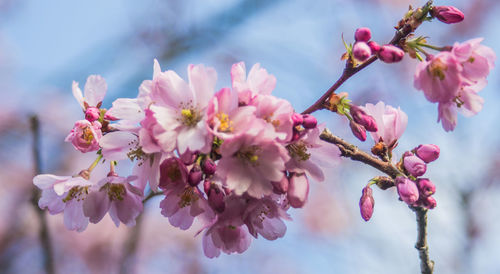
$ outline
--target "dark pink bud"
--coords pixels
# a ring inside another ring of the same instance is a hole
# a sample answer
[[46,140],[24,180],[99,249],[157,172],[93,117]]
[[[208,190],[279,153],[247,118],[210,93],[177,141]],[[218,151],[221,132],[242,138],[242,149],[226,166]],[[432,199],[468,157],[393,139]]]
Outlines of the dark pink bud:
[[303,122],[303,118],[301,114],[297,113],[293,113],[292,116],[293,125],[294,127],[297,126],[301,125]]
[[353,121],[350,121],[349,125],[351,129],[351,130],[355,137],[362,141],[365,141],[367,136],[366,133],[366,129],[361,125]]
[[435,17],[440,21],[449,24],[457,23],[463,21],[464,19],[464,15],[461,11],[456,8],[452,6],[436,6],[438,7],[433,7],[431,10],[431,15]]
[[289,185],[289,181],[286,175],[284,175],[282,180],[281,180],[277,182],[271,182],[273,186],[273,192],[277,194],[284,194],[288,191]]
[[398,62],[402,60],[404,55],[405,54],[403,50],[395,46],[391,45],[385,45],[380,48],[380,49],[377,54],[378,58],[382,61],[386,63],[393,63]]
[[427,163],[431,162],[435,160],[439,157],[440,152],[440,148],[436,145],[431,144],[427,144],[425,145],[419,145],[415,150],[416,155],[425,162]]
[[98,108],[94,107],[90,107],[86,109],[85,113],[85,117],[89,122],[93,122],[99,119],[100,115],[100,111]]
[[430,196],[425,198],[420,202],[422,202],[422,206],[423,206],[428,209],[433,209],[437,206],[437,202],[436,201],[433,197]]
[[366,186],[362,191],[362,195],[360,199],[359,205],[362,218],[366,221],[370,220],[372,216],[374,208],[374,199],[372,195],[372,189],[368,186]]
[[160,172],[159,187],[165,189],[168,185],[183,184],[187,183],[188,172],[186,167],[179,158],[171,157],[172,158],[165,159],[160,166]]
[[196,186],[201,182],[203,173],[198,165],[194,165],[190,171],[188,177],[188,182],[191,186],[195,187]]
[[374,41],[371,41],[367,42],[367,43],[370,48],[372,52],[372,54],[374,54],[381,50],[379,49],[381,48],[379,44],[376,42]]
[[364,110],[359,107],[355,105],[351,105],[350,108],[350,113],[355,122],[361,125],[368,131],[373,132],[377,132],[378,128],[374,118],[366,113]]
[[208,196],[209,191],[211,187],[212,182],[208,180],[205,180],[203,184],[204,190],[204,191]]
[[426,197],[428,197],[434,194],[436,190],[436,188],[435,186],[429,179],[425,178],[421,178],[417,180],[417,186],[419,190],[421,196]]
[[356,42],[354,45],[352,50],[354,58],[359,61],[362,62],[366,61],[371,55],[372,53],[370,47],[364,42]]
[[417,177],[422,176],[426,171],[426,164],[423,160],[418,157],[414,155],[412,155],[403,158],[404,166],[405,168],[412,176]]
[[303,122],[302,124],[304,128],[308,129],[312,129],[316,127],[317,123],[317,121],[315,117],[309,114],[304,114],[303,116],[302,114]]
[[208,194],[208,202],[211,207],[216,211],[221,214],[225,209],[225,204],[224,199],[225,195],[224,192],[217,187],[215,186],[214,186],[209,189]]
[[396,178],[396,184],[398,193],[401,199],[402,200],[409,205],[412,205],[419,200],[419,192],[417,187],[415,183],[409,179],[405,177],[400,176]]
[[210,158],[205,158],[203,162],[202,163],[201,167],[204,174],[205,173],[207,175],[211,175],[215,174],[216,170],[216,165],[214,161]]
[[362,28],[358,28],[355,32],[355,39],[356,41],[367,42],[371,39],[371,31],[369,28],[363,27]]
[[309,189],[309,183],[307,178],[305,174],[299,175],[295,174],[290,177],[287,195],[287,197],[290,205],[295,208],[299,208],[303,207],[307,200]]

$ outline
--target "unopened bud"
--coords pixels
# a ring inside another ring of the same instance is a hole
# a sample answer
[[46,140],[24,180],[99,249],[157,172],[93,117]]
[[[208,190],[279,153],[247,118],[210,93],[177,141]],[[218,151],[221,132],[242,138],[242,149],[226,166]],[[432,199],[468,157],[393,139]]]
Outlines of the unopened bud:
[[365,128],[361,125],[353,121],[350,121],[349,125],[351,129],[351,130],[355,137],[362,141],[365,141],[367,136]]
[[275,182],[271,182],[273,186],[273,192],[277,194],[284,194],[288,191],[289,185],[289,181],[286,175],[284,175],[282,180]]
[[421,195],[425,197],[428,197],[434,194],[436,190],[436,188],[435,186],[429,179],[425,178],[421,178],[417,180],[417,186]]
[[425,145],[419,145],[415,150],[416,155],[425,162],[427,163],[431,162],[435,160],[439,157],[440,152],[440,148],[436,145],[431,144],[427,144]]
[[356,42],[353,47],[352,52],[355,59],[361,62],[363,62],[365,61],[370,57],[372,53],[370,47],[364,42]]
[[426,164],[423,160],[418,157],[414,155],[410,155],[412,156],[407,156],[403,158],[403,163],[405,168],[412,176],[417,177],[422,176],[426,171]]
[[433,209],[437,206],[437,202],[436,201],[433,197],[430,196],[425,198],[422,201],[422,206],[428,209]]
[[216,211],[221,214],[225,209],[225,205],[224,198],[225,196],[223,191],[222,191],[217,187],[211,187],[208,192],[208,202],[211,207]]
[[405,54],[403,50],[395,46],[391,45],[386,45],[382,46],[377,54],[378,58],[382,61],[386,63],[393,63],[398,62],[402,60],[404,55]]
[[201,182],[203,173],[198,165],[194,165],[190,171],[188,175],[188,184],[194,187],[198,185]]
[[215,174],[216,170],[216,165],[214,161],[210,158],[205,158],[203,162],[202,163],[201,167],[204,174],[205,173],[207,175],[211,175]]
[[301,125],[303,122],[303,118],[301,114],[297,113],[293,113],[292,116],[293,125],[294,127],[297,126]]
[[302,114],[303,122],[302,124],[304,128],[308,129],[312,129],[316,127],[317,123],[317,121],[315,117],[309,114],[304,114],[303,116]]
[[291,176],[289,181],[289,185],[287,193],[287,197],[290,205],[295,208],[299,208],[303,207],[307,200],[309,189],[309,183],[307,178],[305,174],[301,174],[299,175],[295,174]]
[[438,7],[433,7],[430,12],[432,16],[436,17],[438,20],[447,24],[451,24],[460,22],[464,20],[464,15],[461,11],[456,8],[452,6],[436,6]]
[[100,115],[100,111],[98,108],[94,107],[90,107],[85,110],[85,117],[89,122],[93,122],[99,119]]
[[356,41],[367,42],[371,39],[371,31],[370,29],[366,27],[361,27],[363,28],[358,28],[355,32],[355,39]]
[[361,125],[368,131],[373,132],[377,132],[378,128],[374,118],[366,113],[364,110],[359,107],[355,105],[351,105],[350,108],[350,113],[355,122]]
[[419,192],[417,187],[415,183],[409,179],[405,177],[400,176],[396,178],[396,184],[398,193],[401,199],[402,200],[409,205],[412,205],[419,200]]
[[362,195],[359,202],[360,211],[362,218],[366,221],[370,220],[372,216],[374,208],[374,199],[372,195],[372,189],[368,186],[366,186],[362,191]]
[[377,42],[373,41],[371,41],[367,42],[367,43],[371,50],[373,54],[378,53],[376,52],[380,51],[380,47],[381,48],[379,44]]

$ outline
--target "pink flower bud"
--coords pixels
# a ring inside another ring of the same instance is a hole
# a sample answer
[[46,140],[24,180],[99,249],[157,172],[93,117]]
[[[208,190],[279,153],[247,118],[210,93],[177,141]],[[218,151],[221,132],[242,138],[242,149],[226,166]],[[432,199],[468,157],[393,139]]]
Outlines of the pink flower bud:
[[437,18],[438,20],[447,24],[451,24],[460,22],[464,20],[464,15],[461,11],[456,8],[452,6],[436,6],[438,7],[433,7],[431,10],[431,15]]
[[372,189],[368,186],[366,186],[362,191],[362,195],[360,199],[359,205],[362,218],[366,221],[370,220],[372,216],[374,208],[374,199],[372,195]]
[[428,197],[434,194],[436,190],[436,188],[435,186],[429,179],[425,178],[421,178],[417,180],[417,186],[419,190],[421,196],[426,197]]
[[214,161],[210,158],[206,158],[202,163],[201,167],[204,174],[205,173],[207,175],[211,175],[215,174],[216,170],[216,165]]
[[307,178],[304,173],[299,175],[295,174],[290,177],[287,196],[289,202],[291,206],[295,208],[299,208],[303,207],[307,200],[309,189],[309,183]]
[[292,116],[293,125],[294,127],[297,126],[301,125],[303,122],[303,118],[301,114],[297,113],[293,113]]
[[393,63],[398,62],[402,60],[404,55],[405,54],[403,50],[395,46],[391,45],[385,45],[380,48],[380,49],[377,54],[378,58],[382,61],[386,63]]
[[401,199],[402,200],[409,205],[412,205],[419,200],[419,191],[415,183],[409,179],[405,177],[400,176],[396,178],[397,191]]
[[377,42],[373,41],[371,41],[367,42],[367,43],[371,50],[373,54],[378,52],[378,50],[379,52],[381,47],[380,46]]
[[425,198],[422,201],[422,206],[423,206],[428,209],[433,209],[437,206],[437,202],[436,201],[433,197],[430,196]]
[[224,199],[225,195],[223,191],[221,191],[217,186],[216,188],[215,186],[210,188],[207,195],[208,197],[208,202],[211,207],[216,211],[221,214],[225,209],[225,204]]
[[65,140],[67,142],[71,142],[76,149],[84,153],[86,152],[95,151],[100,149],[99,142],[102,137],[101,124],[97,121],[92,122],[92,123],[87,120],[80,120],[75,123],[74,127],[68,135]]
[[355,40],[359,42],[359,41],[364,42],[368,42],[371,38],[371,31],[369,28],[363,27],[362,28],[358,28],[355,32]]
[[208,195],[209,192],[211,187],[212,182],[208,180],[205,180],[203,184],[204,190],[204,192]]
[[198,165],[194,165],[190,171],[188,175],[188,184],[194,187],[198,185],[201,182],[203,173]]
[[416,155],[425,162],[427,163],[431,162],[435,160],[439,157],[440,152],[440,148],[436,145],[431,144],[427,144],[425,145],[419,145],[415,150]]
[[366,61],[371,55],[372,53],[370,47],[364,42],[356,42],[354,45],[352,50],[354,58],[359,61],[362,62]]
[[350,121],[349,125],[351,129],[351,130],[355,137],[362,141],[365,141],[367,136],[365,128],[361,125],[353,121]]
[[99,108],[94,107],[90,107],[86,109],[85,113],[85,117],[89,122],[93,122],[99,119],[100,115],[100,111]]
[[308,129],[312,129],[316,127],[317,123],[317,121],[315,117],[309,114],[304,114],[303,116],[302,114],[303,122],[302,124],[304,128]]
[[361,125],[368,131],[373,132],[377,132],[378,128],[375,120],[372,116],[368,115],[364,110],[359,107],[355,105],[351,105],[350,108],[350,113],[355,122]]
[[404,166],[405,168],[412,176],[417,177],[422,176],[426,171],[426,164],[423,160],[418,157],[414,155],[412,155],[403,158]]
[[288,191],[289,185],[289,181],[286,175],[284,175],[282,180],[277,182],[271,182],[273,186],[273,192],[277,194],[284,194]]

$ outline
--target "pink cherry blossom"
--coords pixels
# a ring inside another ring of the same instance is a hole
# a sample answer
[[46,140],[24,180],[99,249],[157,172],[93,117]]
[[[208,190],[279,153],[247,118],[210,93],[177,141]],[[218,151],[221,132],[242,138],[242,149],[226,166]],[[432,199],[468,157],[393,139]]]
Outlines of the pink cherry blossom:
[[284,236],[286,232],[286,226],[282,219],[290,220],[289,216],[286,212],[276,200],[269,197],[266,197],[262,199],[251,199],[247,204],[247,206],[243,215],[243,219],[251,235],[257,238],[257,234],[259,234],[267,240],[275,240]]
[[396,141],[401,137],[405,130],[407,125],[408,118],[406,114],[398,107],[397,109],[380,101],[375,105],[369,103],[365,105],[364,109],[368,115],[370,115],[375,119],[377,126],[377,132],[371,132],[370,134],[376,143],[382,140],[385,144],[389,145]]
[[463,65],[462,76],[473,84],[475,84],[483,80],[488,76],[491,69],[493,69],[496,56],[493,50],[490,48],[480,44],[483,40],[483,38],[475,38],[462,43],[455,43],[452,49],[452,53],[456,56],[459,62]]
[[75,123],[74,127],[68,135],[65,140],[67,142],[71,142],[76,149],[84,153],[86,152],[95,151],[99,149],[99,142],[102,136],[101,128],[101,124],[97,121],[92,122],[92,123],[87,120],[80,120]]
[[276,83],[276,78],[268,73],[265,69],[261,68],[259,63],[253,65],[248,74],[247,78],[246,73],[245,62],[240,62],[233,65],[231,71],[232,87],[238,94],[239,102],[244,105],[250,104],[257,94],[266,95],[270,95],[275,87]]
[[77,82],[74,81],[72,85],[72,91],[75,98],[81,106],[83,110],[87,110],[85,104],[88,106],[95,107],[100,103],[101,103],[106,93],[107,89],[107,85],[103,77],[99,75],[90,75],[87,79],[84,89],[84,95],[82,92]]
[[282,142],[291,140],[292,136],[292,131],[293,125],[292,116],[294,112],[293,108],[289,102],[271,95],[259,95],[254,98],[253,104],[256,108],[255,115],[260,118],[266,121],[267,125],[270,129],[268,130],[274,130],[276,135],[277,139]]
[[134,176],[130,176],[126,178],[114,175],[110,175],[100,181],[93,187],[94,189],[88,195],[83,204],[83,211],[85,216],[89,217],[90,222],[94,223],[98,223],[108,211],[117,228],[121,222],[128,226],[134,226],[136,222],[136,219],[143,210],[142,198],[143,196],[142,191],[129,183],[138,178]]

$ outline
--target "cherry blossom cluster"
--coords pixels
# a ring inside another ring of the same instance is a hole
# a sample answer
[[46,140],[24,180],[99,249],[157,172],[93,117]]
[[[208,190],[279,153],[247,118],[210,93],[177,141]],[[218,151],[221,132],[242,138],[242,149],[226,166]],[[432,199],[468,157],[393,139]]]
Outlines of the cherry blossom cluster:
[[[77,121],[66,140],[82,153],[97,152],[97,159],[90,167],[73,176],[37,175],[33,183],[43,191],[39,202],[40,208],[47,208],[52,215],[64,212],[64,221],[67,229],[83,231],[89,222],[97,223],[108,213],[116,224],[134,225],[136,219],[143,209],[143,200],[147,189],[165,196],[160,203],[161,212],[173,226],[184,230],[190,228],[196,218],[202,224],[204,252],[209,257],[218,257],[221,251],[226,253],[243,252],[249,247],[252,238],[259,235],[271,241],[284,236],[286,229],[284,220],[290,220],[287,209],[304,207],[309,191],[309,179],[324,181],[324,175],[321,167],[333,162],[340,154],[338,148],[320,141],[319,136],[323,128],[312,115],[296,113],[288,101],[271,95],[277,80],[258,64],[252,67],[247,76],[244,63],[234,64],[231,70],[232,87],[214,92],[217,76],[215,70],[201,65],[189,65],[187,83],[172,70],[162,71],[155,59],[153,78],[142,83],[137,98],[130,99],[122,98],[115,100],[109,110],[100,107],[108,86],[102,77],[93,75],[88,78],[82,93],[77,83],[73,83],[73,93],[83,110],[86,119]],[[135,165],[132,175],[127,177],[120,176],[114,169],[120,160],[133,160]],[[91,179],[91,172],[102,159],[110,163],[110,171],[105,178]]]

